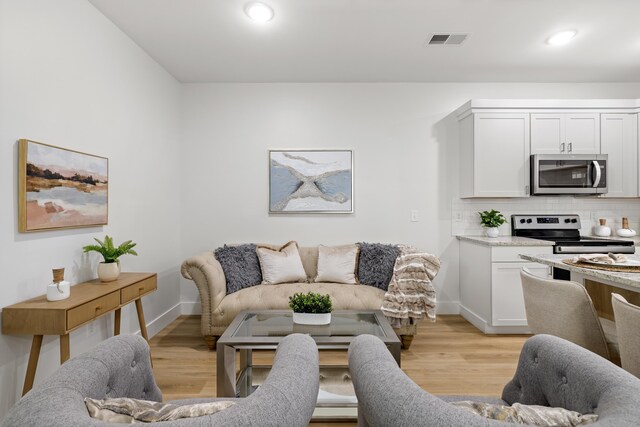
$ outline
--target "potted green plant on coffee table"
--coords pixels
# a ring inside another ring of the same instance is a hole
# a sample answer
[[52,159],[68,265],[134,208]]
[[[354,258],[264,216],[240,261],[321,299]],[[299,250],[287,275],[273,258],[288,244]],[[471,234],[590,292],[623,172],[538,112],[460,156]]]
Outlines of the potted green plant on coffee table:
[[325,325],[331,323],[332,301],[328,294],[322,295],[318,293],[308,292],[307,294],[297,293],[289,297],[289,306],[293,311],[293,322],[298,324],[311,325]]
[[498,237],[499,233],[498,227],[502,225],[507,222],[506,218],[498,211],[491,209],[491,211],[486,211],[478,212],[481,219],[482,226],[486,228],[486,232],[487,236],[493,238]]
[[106,235],[103,242],[95,237],[94,239],[98,244],[84,246],[82,250],[86,253],[94,251],[100,253],[105,260],[98,265],[98,278],[103,282],[108,282],[116,280],[120,273],[120,268],[119,257],[126,254],[137,256],[137,252],[133,248],[137,245],[130,240],[124,242],[118,246],[114,245],[113,240],[110,236]]

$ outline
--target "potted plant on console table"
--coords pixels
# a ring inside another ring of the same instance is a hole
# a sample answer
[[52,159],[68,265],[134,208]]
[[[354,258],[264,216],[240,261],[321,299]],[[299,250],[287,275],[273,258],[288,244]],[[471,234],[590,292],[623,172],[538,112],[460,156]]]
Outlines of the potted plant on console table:
[[311,325],[325,325],[330,324],[331,320],[332,303],[329,294],[322,295],[317,293],[309,292],[307,294],[297,293],[289,297],[289,306],[293,311],[293,322],[298,324]]
[[498,237],[499,233],[498,227],[502,225],[507,222],[505,217],[498,211],[493,209],[490,211],[477,212],[480,216],[482,226],[486,228],[486,233],[488,237]]
[[93,251],[100,253],[105,260],[98,265],[98,277],[101,282],[107,282],[114,281],[119,277],[120,271],[120,264],[118,258],[123,255],[128,254],[137,256],[137,252],[132,249],[137,245],[130,240],[129,240],[116,247],[113,243],[113,239],[106,234],[104,242],[94,237],[94,239],[99,245],[88,245],[83,247],[83,251],[86,253]]

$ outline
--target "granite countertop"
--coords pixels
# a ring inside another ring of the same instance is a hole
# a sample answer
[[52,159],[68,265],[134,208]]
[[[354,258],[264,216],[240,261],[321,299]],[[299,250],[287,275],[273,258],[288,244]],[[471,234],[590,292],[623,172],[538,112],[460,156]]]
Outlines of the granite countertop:
[[[576,255],[564,254],[555,254],[529,255],[521,254],[520,257],[525,260],[563,269],[578,273],[594,278],[594,280],[601,279],[627,286],[636,289],[640,293],[640,273],[631,273],[615,272],[585,268],[566,264],[562,262],[565,259],[569,259]],[[640,255],[627,255],[628,258],[640,261]]]
[[530,238],[509,236],[500,236],[495,238],[491,238],[484,236],[470,236],[460,235],[456,237],[460,240],[470,241],[472,242],[489,246],[553,246],[554,242]]
[[[553,246],[554,242],[543,240],[530,238],[510,236],[500,236],[496,238],[490,238],[485,236],[471,235],[459,235],[455,237],[459,240],[463,240],[485,245],[490,246]],[[587,236],[589,237],[619,240],[630,240],[634,242],[635,246],[640,246],[640,236],[636,236],[631,238],[625,238],[617,236],[604,237],[594,236]]]

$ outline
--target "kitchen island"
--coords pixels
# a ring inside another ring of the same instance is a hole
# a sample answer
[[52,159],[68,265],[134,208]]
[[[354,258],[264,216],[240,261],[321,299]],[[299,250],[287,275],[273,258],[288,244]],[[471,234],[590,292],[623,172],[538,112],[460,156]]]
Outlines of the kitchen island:
[[[640,305],[640,273],[632,273],[605,271],[565,264],[562,260],[574,258],[574,255],[562,254],[521,254],[520,259],[541,264],[551,267],[567,270],[571,273],[571,280],[583,284],[590,296],[598,313],[602,317],[613,320],[613,312],[611,302],[611,293],[614,292],[624,296],[631,304]],[[626,255],[630,259],[640,261],[640,255]]]

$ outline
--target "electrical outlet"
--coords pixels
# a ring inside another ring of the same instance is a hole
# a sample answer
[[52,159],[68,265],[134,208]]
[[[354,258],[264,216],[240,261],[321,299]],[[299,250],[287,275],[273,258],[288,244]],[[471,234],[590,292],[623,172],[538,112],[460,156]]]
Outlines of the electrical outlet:
[[598,217],[597,212],[593,212],[592,210],[590,217],[591,222],[595,223],[598,219]]
[[454,214],[454,218],[455,222],[462,222],[463,220],[463,213],[461,212],[455,212]]
[[418,210],[411,210],[410,213],[410,218],[411,222],[418,222],[419,220],[419,214]]

